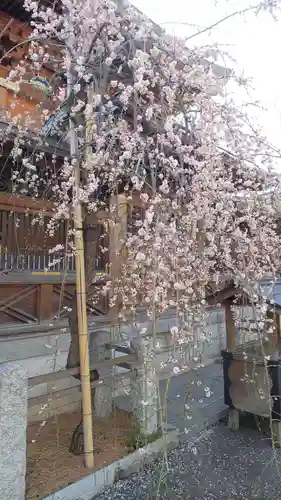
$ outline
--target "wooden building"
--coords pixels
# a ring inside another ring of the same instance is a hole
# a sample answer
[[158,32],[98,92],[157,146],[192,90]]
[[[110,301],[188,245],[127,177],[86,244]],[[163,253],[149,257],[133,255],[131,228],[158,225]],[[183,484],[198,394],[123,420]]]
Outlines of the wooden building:
[[[31,73],[26,70],[22,84],[12,82],[6,79],[23,58],[29,68],[27,44],[18,44],[27,39],[31,32],[28,13],[24,9],[22,0],[5,0],[0,15],[0,137],[2,150],[0,160],[0,324],[4,330],[7,324],[33,324],[58,318],[65,315],[74,291],[75,275],[75,265],[73,255],[68,258],[66,250],[60,255],[49,251],[58,245],[65,246],[69,229],[72,223],[71,216],[57,227],[54,236],[50,237],[46,229],[52,216],[53,206],[49,201],[51,192],[51,181],[63,159],[69,156],[69,145],[61,140],[57,142],[55,136],[48,134],[53,122],[52,118],[57,117],[63,110],[56,98],[49,99],[46,90],[37,85]],[[97,214],[88,225],[92,231],[94,225],[94,273],[93,294],[109,271],[120,268],[116,258],[117,230],[124,230],[124,223],[127,224],[135,206],[138,212],[141,203],[138,196],[133,194],[132,199],[122,215],[124,221],[112,229],[108,223],[108,210],[113,201],[108,198],[105,212],[101,215]],[[13,192],[13,172],[17,167],[17,160],[11,161],[11,152],[19,126],[21,130],[21,149],[44,155],[38,164],[37,174],[42,177],[42,188],[35,198],[31,195],[15,196]],[[107,298],[100,297],[94,302],[90,300],[87,312],[97,314],[107,314]],[[44,64],[40,70],[40,78],[51,81],[55,69],[48,63]],[[48,109],[53,106],[53,115],[47,125],[43,118],[45,105]],[[133,104],[126,109],[126,118],[130,126],[134,120]],[[123,74],[118,76],[126,84],[132,76],[127,64]],[[151,135],[157,131],[157,124],[152,124],[152,128],[146,123],[144,133]],[[53,165],[52,158],[55,153],[57,165]],[[108,91],[111,95],[113,90],[109,86]],[[109,247],[108,252],[104,252],[104,247]],[[113,102],[116,96],[112,95]]]
[[[0,18],[0,139],[3,144],[0,159],[0,324],[25,324],[41,322],[60,317],[65,314],[74,290],[75,276],[74,256],[67,257],[49,252],[55,245],[65,245],[68,229],[72,219],[62,221],[52,239],[45,230],[51,217],[53,208],[48,200],[48,182],[43,184],[44,188],[35,199],[27,195],[19,197],[12,194],[13,186],[11,181],[15,165],[10,158],[17,125],[24,131],[22,148],[44,153],[44,158],[37,164],[44,181],[57,174],[52,163],[52,157],[55,151],[57,164],[69,155],[69,145],[57,140],[52,136],[42,136],[44,107],[54,106],[54,116],[59,106],[55,99],[48,99],[47,93],[35,84],[32,74],[26,74],[21,84],[13,83],[6,78],[25,56],[28,65],[27,45],[18,45],[22,40],[26,40],[30,33],[28,13],[24,10],[22,0],[4,0]],[[97,217],[94,222],[95,230],[95,250],[94,265],[97,276],[95,286],[100,285],[101,275],[106,275],[110,265],[114,270],[114,251],[111,244],[104,245],[105,238],[116,240],[116,230],[108,231],[108,224],[104,224],[107,214],[103,217]],[[89,305],[89,311],[104,315],[107,311],[107,300],[103,298]],[[47,62],[40,71],[40,76],[50,81],[55,69]],[[157,132],[159,124],[146,122],[144,117],[143,129],[145,134],[152,135]],[[132,77],[129,65],[125,64],[124,74],[117,73],[125,84]],[[134,122],[134,103],[125,110],[127,120],[130,125]],[[204,60],[208,68],[212,65],[215,75],[225,78],[225,71],[209,62]],[[141,206],[138,197],[133,197],[133,208]],[[119,97],[112,94],[112,103],[117,103]],[[128,225],[129,209],[123,217]],[[138,39],[138,48],[144,48],[144,43]],[[104,246],[112,247],[108,252],[101,251]],[[16,126],[11,127],[11,121],[17,118]],[[187,134],[187,140],[193,140],[192,134]],[[197,89],[191,89],[191,98],[194,93]],[[156,98],[159,89],[155,88]],[[181,69],[183,63],[178,63]],[[111,94],[112,88],[107,90]],[[147,175],[151,175],[148,168]]]
[[[53,247],[61,245],[65,248],[69,229],[72,223],[71,218],[62,220],[57,226],[53,236],[46,229],[53,215],[53,204],[49,201],[48,184],[47,180],[56,174],[52,159],[54,152],[58,163],[69,154],[67,144],[57,144],[54,138],[41,139],[44,122],[43,110],[45,101],[47,106],[55,105],[55,100],[48,100],[43,90],[35,86],[31,75],[25,75],[25,81],[20,84],[11,82],[7,78],[11,70],[17,66],[27,53],[27,45],[17,45],[29,36],[31,30],[26,22],[27,14],[20,6],[22,2],[4,2],[5,12],[0,11],[0,136],[1,143],[0,162],[0,329],[4,332],[7,326],[33,324],[35,328],[38,323],[60,318],[66,314],[75,288],[75,257],[65,252],[52,252]],[[21,134],[21,148],[28,152],[43,153],[42,160],[38,167],[44,182],[42,191],[37,197],[26,195],[20,196],[13,194],[13,172],[17,167],[17,162],[10,159],[18,126],[25,132]],[[96,246],[94,267],[98,283],[107,270],[107,254],[101,251],[101,241],[103,246],[106,235],[104,224],[100,221],[96,228]],[[88,305],[88,313],[105,314],[107,310],[107,299],[100,299],[94,308],[92,299]],[[52,68],[46,63],[41,72],[43,77],[50,79],[52,75]]]

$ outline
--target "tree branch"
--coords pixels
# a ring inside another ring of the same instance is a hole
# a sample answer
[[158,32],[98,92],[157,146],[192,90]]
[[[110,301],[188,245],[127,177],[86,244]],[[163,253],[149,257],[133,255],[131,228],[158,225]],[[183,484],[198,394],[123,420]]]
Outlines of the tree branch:
[[14,21],[14,18],[11,18],[0,33],[0,41],[2,37],[10,26]]
[[[206,32],[211,30],[229,19],[238,15],[242,15],[250,11],[255,10],[260,10],[263,6],[264,4],[264,8],[266,6],[264,1],[258,4],[250,6],[242,10],[233,12],[232,13],[225,16],[211,25],[185,38],[185,42],[197,36],[205,33]],[[270,1],[268,5],[269,9],[277,5],[278,1],[279,0],[273,0],[272,2]],[[189,22],[185,24],[189,25]],[[180,24],[184,24],[186,23],[182,23]],[[267,1],[266,4],[268,3]]]

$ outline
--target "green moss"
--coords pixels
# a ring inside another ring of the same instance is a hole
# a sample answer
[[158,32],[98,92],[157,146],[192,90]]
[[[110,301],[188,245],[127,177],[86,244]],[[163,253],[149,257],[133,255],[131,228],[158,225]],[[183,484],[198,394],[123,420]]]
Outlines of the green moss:
[[172,334],[169,332],[160,332],[156,334],[156,338],[157,337],[161,336],[164,337]]
[[126,448],[128,453],[131,453],[135,451],[140,448],[142,448],[148,444],[153,442],[160,438],[162,434],[161,430],[155,432],[151,434],[147,434],[140,424],[136,423],[131,430],[128,435],[126,441]]

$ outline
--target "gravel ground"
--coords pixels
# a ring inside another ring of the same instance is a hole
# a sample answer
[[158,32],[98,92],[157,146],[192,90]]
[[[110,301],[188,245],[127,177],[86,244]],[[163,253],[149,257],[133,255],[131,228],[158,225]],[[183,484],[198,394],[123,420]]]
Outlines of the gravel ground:
[[241,429],[237,432],[229,430],[225,422],[221,422],[212,428],[201,432],[192,443],[187,441],[169,455],[168,460],[170,471],[166,472],[164,460],[159,461],[148,467],[141,473],[132,477],[128,480],[116,484],[97,497],[100,500],[255,500],[281,500],[281,451],[274,451],[271,446],[270,435],[267,424],[263,422],[262,429],[253,418],[241,416]]

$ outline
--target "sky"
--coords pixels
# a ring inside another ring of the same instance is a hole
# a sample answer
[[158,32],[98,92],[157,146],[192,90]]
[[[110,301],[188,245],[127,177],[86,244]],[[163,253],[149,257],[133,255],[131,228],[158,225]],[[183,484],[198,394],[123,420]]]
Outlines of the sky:
[[[281,149],[281,59],[278,54],[281,43],[281,12],[277,14],[277,21],[269,13],[261,12],[257,17],[252,11],[241,15],[232,17],[211,30],[191,38],[188,42],[188,46],[193,47],[218,43],[222,51],[227,53],[237,62],[233,62],[230,58],[218,61],[220,63],[244,72],[246,77],[252,77],[252,99],[259,101],[266,111],[255,110],[254,119],[260,123],[271,143]],[[243,10],[252,5],[258,4],[260,0],[133,0],[132,3],[140,10],[172,34],[181,37],[188,37],[209,26],[231,13]],[[242,97],[237,95],[237,102]]]

